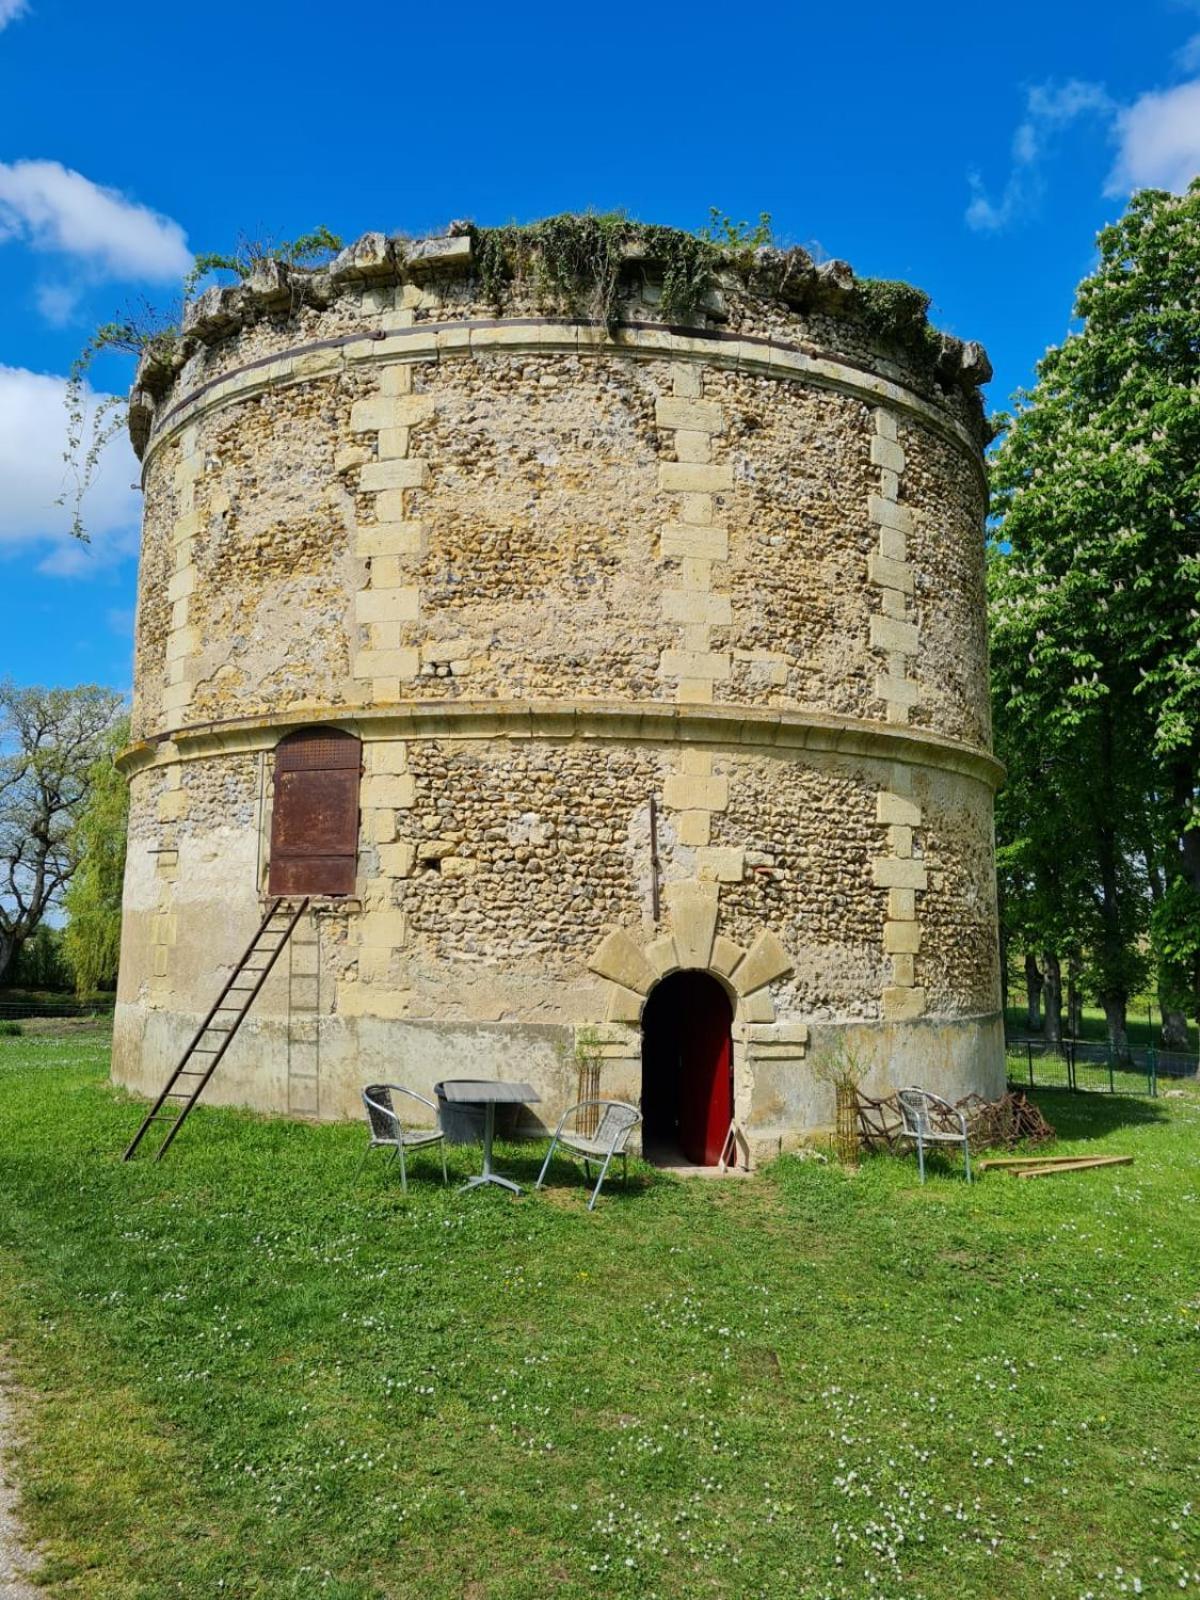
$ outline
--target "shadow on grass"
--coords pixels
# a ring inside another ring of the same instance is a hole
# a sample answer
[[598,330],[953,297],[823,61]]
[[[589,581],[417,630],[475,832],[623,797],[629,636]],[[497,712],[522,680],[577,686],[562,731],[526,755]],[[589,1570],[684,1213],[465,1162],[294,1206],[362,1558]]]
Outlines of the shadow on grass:
[[[589,1179],[582,1164],[556,1154],[540,1191],[534,1190],[545,1159],[545,1140],[538,1143],[496,1143],[493,1152],[493,1172],[520,1185],[523,1192],[519,1198],[540,1197],[559,1200],[572,1195],[588,1200],[598,1176],[598,1164],[593,1162]],[[610,1198],[640,1200],[659,1184],[660,1176],[653,1168],[635,1158],[630,1160],[626,1184],[620,1163],[615,1161],[604,1181],[598,1203]],[[448,1192],[455,1193],[482,1170],[482,1147],[456,1144],[446,1147],[449,1169]],[[409,1188],[418,1194],[426,1187],[443,1188],[437,1152],[428,1149],[408,1156]],[[369,1187],[371,1174],[377,1187],[401,1189],[399,1163],[382,1150],[372,1153],[362,1167],[362,1185]],[[515,1199],[511,1192],[490,1184],[485,1190],[495,1198]],[[476,1199],[476,1190],[461,1194],[465,1203]],[[358,1173],[356,1156],[353,1173]]]
[[1169,1120],[1168,1111],[1158,1100],[1097,1091],[1073,1091],[1038,1087],[1035,1091],[1027,1091],[1063,1140],[1078,1141],[1102,1138],[1123,1127],[1163,1124]]

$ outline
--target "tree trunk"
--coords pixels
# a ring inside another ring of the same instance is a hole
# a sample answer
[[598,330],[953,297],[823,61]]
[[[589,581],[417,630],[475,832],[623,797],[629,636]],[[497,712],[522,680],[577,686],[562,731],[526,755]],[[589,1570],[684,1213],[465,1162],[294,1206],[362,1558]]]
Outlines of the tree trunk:
[[1106,1018],[1109,1043],[1111,1047],[1114,1064],[1119,1067],[1130,1066],[1131,1059],[1127,1034],[1127,996],[1122,993],[1113,993],[1102,996],[1102,1003]]
[[1186,1013],[1181,1009],[1162,1007],[1160,1002],[1162,1017],[1160,1036],[1160,1043],[1164,1050],[1175,1053],[1188,1053],[1190,1046],[1188,1024]]
[[1027,1027],[1029,1032],[1039,1032],[1042,1026],[1040,1011],[1043,982],[1042,975],[1038,967],[1035,955],[1027,952],[1024,959],[1027,996]]
[[1068,1035],[1075,1040],[1079,1038],[1081,1029],[1082,997],[1079,984],[1080,972],[1080,959],[1076,953],[1071,953],[1068,957],[1067,1002]]
[[1054,952],[1043,953],[1045,1018],[1044,1034],[1047,1041],[1057,1046],[1062,1044],[1062,978],[1059,957]]
[[19,950],[20,942],[14,933],[0,930],[0,988],[6,981],[6,976]]

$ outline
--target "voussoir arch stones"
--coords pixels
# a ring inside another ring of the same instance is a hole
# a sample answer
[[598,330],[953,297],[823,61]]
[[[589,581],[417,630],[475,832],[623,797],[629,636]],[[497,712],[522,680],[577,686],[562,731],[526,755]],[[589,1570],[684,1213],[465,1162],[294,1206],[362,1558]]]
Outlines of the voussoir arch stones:
[[606,1020],[615,1023],[637,1023],[649,991],[666,975],[682,969],[708,970],[724,979],[736,998],[736,1015],[739,1021],[772,1023],[776,1013],[767,985],[793,971],[793,965],[777,936],[767,928],[758,929],[748,948],[717,932],[719,909],[717,885],[678,883],[665,887],[668,930],[645,944],[624,928],[609,931],[588,961],[588,967],[610,984]]

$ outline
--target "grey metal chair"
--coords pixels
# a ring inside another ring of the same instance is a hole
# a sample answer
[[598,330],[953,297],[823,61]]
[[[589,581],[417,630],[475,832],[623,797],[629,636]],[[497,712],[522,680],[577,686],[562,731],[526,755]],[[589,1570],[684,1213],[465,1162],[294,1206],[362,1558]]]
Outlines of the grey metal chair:
[[921,1183],[925,1182],[925,1146],[935,1144],[957,1144],[962,1146],[967,1183],[972,1182],[967,1123],[964,1113],[944,1099],[922,1088],[911,1086],[897,1092],[903,1135],[916,1142]]
[[432,1110],[436,1123],[438,1110],[435,1103],[416,1092],[396,1084],[377,1084],[367,1086],[361,1094],[370,1129],[370,1140],[360,1159],[358,1172],[373,1148],[390,1148],[399,1159],[403,1192],[407,1193],[406,1152],[436,1144],[440,1147],[443,1181],[448,1182],[444,1137],[441,1128],[404,1127],[393,1102],[393,1095],[403,1095]]
[[[557,1147],[583,1160],[587,1181],[591,1182],[591,1162],[600,1164],[600,1171],[588,1204],[589,1211],[593,1209],[614,1156],[620,1155],[623,1166],[623,1181],[627,1186],[627,1141],[632,1130],[642,1119],[637,1108],[624,1102],[602,1099],[589,1099],[577,1103],[564,1112],[556,1128],[535,1188],[541,1187]],[[568,1122],[582,1111],[592,1107],[599,1108],[602,1112],[594,1133],[586,1135],[578,1132],[565,1132]]]

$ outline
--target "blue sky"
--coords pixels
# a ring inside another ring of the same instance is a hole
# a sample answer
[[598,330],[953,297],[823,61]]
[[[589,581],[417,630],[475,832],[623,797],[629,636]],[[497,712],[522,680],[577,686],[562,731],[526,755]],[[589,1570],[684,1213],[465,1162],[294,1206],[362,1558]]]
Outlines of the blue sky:
[[[997,370],[989,401],[999,408],[1068,325],[1072,288],[1091,263],[1094,233],[1139,185],[1179,188],[1200,168],[1200,0],[1143,0],[1140,6],[1012,0],[1000,10],[955,4],[711,7],[701,0],[631,11],[542,4],[421,6],[360,0],[353,6],[259,0],[238,8],[60,0],[0,0],[0,578],[6,593],[0,672],[24,681],[129,683],[139,504],[128,447],[111,448],[87,513],[97,537],[87,550],[73,546],[54,500],[62,481],[62,378],[91,328],[139,296],[167,302],[191,251],[230,248],[240,232],[289,236],[323,223],[349,239],[368,229],[436,231],[454,216],[489,223],[593,206],[686,227],[701,226],[711,205],[739,218],[770,211],[778,237],[848,259],[859,274],[907,278],[931,292],[938,325],[987,345]],[[127,388],[131,366],[110,357],[94,373],[99,389]]]

